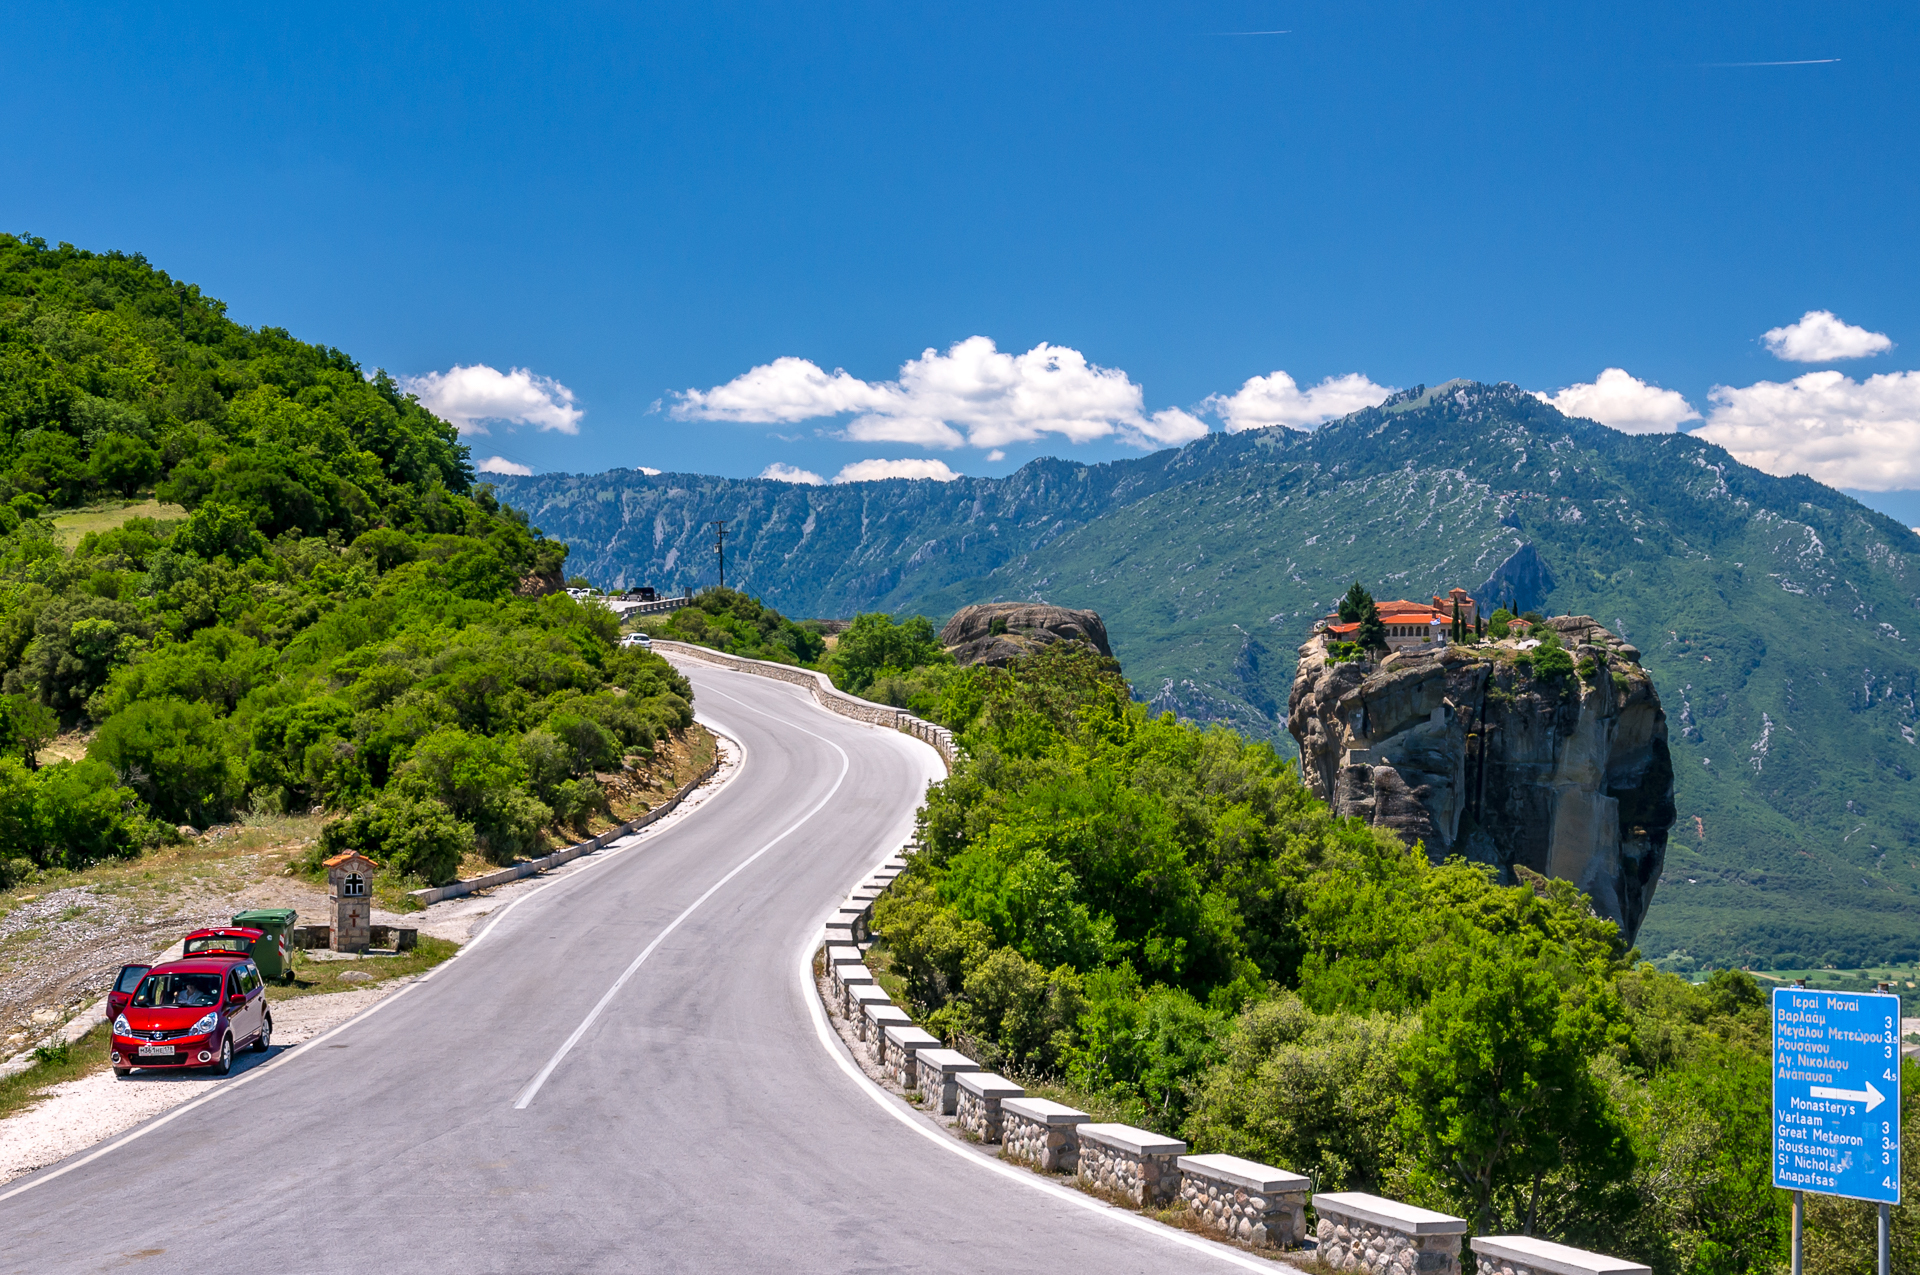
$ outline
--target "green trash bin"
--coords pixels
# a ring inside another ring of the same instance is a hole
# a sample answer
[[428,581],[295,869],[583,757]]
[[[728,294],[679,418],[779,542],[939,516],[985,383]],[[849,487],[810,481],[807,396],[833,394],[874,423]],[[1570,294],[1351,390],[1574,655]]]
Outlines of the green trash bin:
[[237,927],[249,927],[265,931],[264,937],[255,943],[253,953],[254,960],[263,977],[270,980],[284,978],[291,974],[292,966],[290,933],[298,914],[294,909],[256,909],[234,914],[231,924]]

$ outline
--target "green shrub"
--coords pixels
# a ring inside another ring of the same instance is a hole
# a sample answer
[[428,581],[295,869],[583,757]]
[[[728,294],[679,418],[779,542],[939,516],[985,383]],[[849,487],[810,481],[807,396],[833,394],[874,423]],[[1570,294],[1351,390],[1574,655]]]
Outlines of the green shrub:
[[390,791],[380,795],[345,819],[329,824],[322,832],[314,862],[348,850],[361,852],[401,876],[416,878],[430,885],[443,885],[455,879],[462,857],[475,846],[475,829],[455,817],[445,804],[435,799]]
[[241,774],[236,763],[233,731],[207,705],[175,699],[138,700],[106,720],[89,745],[87,757],[105,763],[142,797],[159,817],[173,823],[185,822],[203,826],[227,816],[241,790]]
[[[79,868],[100,860],[130,856],[161,838],[161,829],[143,814],[138,794],[116,782],[113,772],[99,761],[59,762],[30,771],[13,756],[0,758],[0,859],[11,863],[26,862],[30,868]],[[18,868],[8,868],[8,875],[24,876]]]
[[827,663],[836,687],[861,695],[879,677],[890,674],[896,677],[923,666],[952,664],[928,618],[913,615],[901,624],[883,612],[860,614],[840,636]]
[[1396,1119],[1407,1095],[1400,1073],[1402,1052],[1419,1019],[1409,1014],[1313,1014],[1296,994],[1284,993],[1244,1010],[1223,1043],[1224,1059],[1198,1085],[1184,1134],[1193,1144],[1267,1163],[1285,1165],[1312,1178],[1316,1191],[1357,1190],[1394,1193],[1405,1153]]

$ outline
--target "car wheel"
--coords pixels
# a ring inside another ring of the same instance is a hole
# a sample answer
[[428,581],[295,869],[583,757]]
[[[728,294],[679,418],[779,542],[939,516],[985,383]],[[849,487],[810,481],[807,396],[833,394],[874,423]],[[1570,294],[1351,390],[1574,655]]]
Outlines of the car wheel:
[[233,1057],[232,1036],[228,1034],[223,1037],[219,1054],[216,1062],[210,1065],[210,1070],[216,1075],[226,1076],[231,1070]]
[[263,1018],[262,1026],[253,1047],[258,1052],[267,1052],[270,1047],[272,1028],[272,1017],[268,1015]]
[[129,1067],[116,1067],[112,1069],[117,1079],[125,1079],[131,1075],[133,1069]]

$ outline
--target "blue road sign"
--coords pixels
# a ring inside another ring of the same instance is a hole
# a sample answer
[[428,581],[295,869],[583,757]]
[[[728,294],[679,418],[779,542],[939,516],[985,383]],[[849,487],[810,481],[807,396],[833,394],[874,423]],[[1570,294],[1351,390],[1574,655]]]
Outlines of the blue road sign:
[[1774,1093],[1774,1186],[1894,1204],[1900,1203],[1899,996],[1886,994],[1848,994],[1796,988],[1780,988],[1773,991]]

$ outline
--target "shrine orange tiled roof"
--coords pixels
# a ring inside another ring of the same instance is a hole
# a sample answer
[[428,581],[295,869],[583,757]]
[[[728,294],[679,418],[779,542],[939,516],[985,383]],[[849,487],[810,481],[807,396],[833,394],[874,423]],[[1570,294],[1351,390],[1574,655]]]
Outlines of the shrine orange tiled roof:
[[362,859],[378,868],[377,862],[357,851],[347,851],[324,860],[322,866],[330,868],[338,866],[354,858]]

